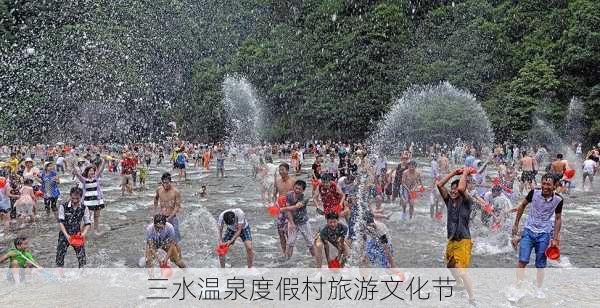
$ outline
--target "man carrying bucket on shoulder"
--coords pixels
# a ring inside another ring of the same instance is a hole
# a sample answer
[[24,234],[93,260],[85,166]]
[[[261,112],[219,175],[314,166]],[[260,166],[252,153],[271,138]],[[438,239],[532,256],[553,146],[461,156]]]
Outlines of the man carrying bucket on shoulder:
[[520,219],[527,205],[532,204],[529,208],[526,222],[520,239],[518,264],[517,273],[517,282],[519,286],[524,278],[524,269],[529,262],[532,249],[535,249],[535,265],[537,269],[537,284],[536,297],[541,298],[545,297],[541,289],[544,278],[544,269],[547,264],[547,257],[558,259],[559,255],[558,248],[560,240],[561,218],[563,203],[563,198],[559,194],[554,192],[557,178],[550,174],[545,174],[542,178],[542,185],[541,189],[531,190],[525,199],[518,205],[516,219],[512,229],[513,242],[513,246],[516,247],[519,241],[516,237],[518,232]]

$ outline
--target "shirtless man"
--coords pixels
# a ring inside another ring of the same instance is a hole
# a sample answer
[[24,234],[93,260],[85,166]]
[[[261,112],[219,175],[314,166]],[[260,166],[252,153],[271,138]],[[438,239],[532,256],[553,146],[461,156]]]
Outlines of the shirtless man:
[[443,151],[438,159],[439,174],[445,174],[449,173],[450,163],[449,165],[449,160],[444,152]]
[[400,162],[394,171],[392,201],[395,201],[396,197],[400,197],[400,203],[403,207],[407,206],[405,204],[407,197],[402,187],[402,177],[405,170],[407,170],[410,155],[408,151],[403,151],[403,152],[400,158]]
[[[286,197],[287,193],[293,190],[293,186],[296,181],[295,177],[289,176],[289,170],[290,166],[286,163],[281,163],[278,169],[279,177],[275,174],[274,184],[275,188],[273,196],[273,200],[277,205],[278,196]],[[277,217],[276,224],[278,233],[283,254],[285,255],[287,246],[287,215],[283,212]]]
[[564,173],[568,168],[568,164],[567,160],[563,159],[563,154],[558,153],[556,157],[556,161],[555,159],[551,164],[550,170],[550,174],[554,177],[557,188],[561,186],[561,180],[563,180],[563,177]]
[[522,152],[522,157],[520,161],[520,170],[522,171],[521,180],[521,187],[520,185],[521,192],[525,191],[529,191],[534,188],[535,188],[536,184],[535,177],[534,161],[532,157],[525,151]]
[[[176,215],[179,211],[181,207],[181,194],[171,183],[171,175],[167,172],[161,176],[161,185],[156,190],[153,204],[152,215],[161,214],[167,217],[167,221],[173,226],[175,233],[176,246],[181,254],[181,248],[179,245],[181,238],[178,219]],[[156,212],[158,206],[160,206],[160,213]]]
[[[414,215],[414,203],[415,201],[413,197],[421,185],[423,186],[421,179],[421,174],[416,170],[417,164],[415,161],[410,161],[408,164],[408,169],[403,172],[402,180],[402,184],[409,193],[408,204],[409,202],[409,216],[411,220]],[[403,213],[407,212],[406,211],[406,205],[403,205]]]
[[556,188],[563,186],[561,182],[565,182],[565,188],[558,190],[564,193],[568,193],[567,189],[570,188],[571,184],[569,180],[565,180],[563,177],[564,173],[569,169],[569,162],[565,159],[563,159],[563,155],[559,153],[560,154],[556,154],[556,160],[554,160],[550,166],[550,173],[554,179],[554,183],[556,184]]

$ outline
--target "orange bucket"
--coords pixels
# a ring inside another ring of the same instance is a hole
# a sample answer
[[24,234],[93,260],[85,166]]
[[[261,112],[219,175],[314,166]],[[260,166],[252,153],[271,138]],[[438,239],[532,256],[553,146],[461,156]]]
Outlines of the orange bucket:
[[558,260],[560,257],[560,249],[557,247],[548,247],[545,252],[546,257],[551,260]]
[[413,200],[417,199],[417,192],[415,191],[411,191],[410,194],[410,199]]
[[71,246],[79,248],[80,247],[84,245],[85,239],[84,237],[79,234],[74,234],[76,235],[72,235],[69,239],[69,243]]
[[340,264],[339,260],[335,259],[328,262],[328,267],[334,269],[342,268],[341,267],[341,262]]
[[566,179],[570,179],[574,177],[575,175],[575,170],[573,169],[569,169],[564,172],[564,176]]
[[277,205],[280,207],[285,207],[287,203],[287,199],[285,195],[280,195],[277,199]]
[[280,213],[280,208],[273,204],[272,206],[268,207],[268,212],[270,216],[275,217],[279,215]]

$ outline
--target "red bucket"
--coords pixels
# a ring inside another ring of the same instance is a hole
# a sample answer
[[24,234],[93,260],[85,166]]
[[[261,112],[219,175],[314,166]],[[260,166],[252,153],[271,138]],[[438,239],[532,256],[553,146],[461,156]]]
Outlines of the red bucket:
[[417,192],[415,191],[411,191],[410,194],[410,199],[413,200],[417,199]]
[[268,207],[268,211],[269,215],[273,217],[277,217],[280,213],[280,209],[275,205],[271,205],[273,206]]
[[216,251],[217,255],[221,256],[225,256],[227,254],[229,245],[223,244],[217,246]]
[[546,257],[551,260],[558,260],[560,257],[560,250],[559,248],[555,246],[556,247],[548,247],[545,252]]
[[311,181],[311,182],[313,189],[319,186],[320,182],[318,179],[313,178]]
[[575,176],[575,172],[576,173],[574,169],[569,169],[564,172],[564,177],[567,179],[571,179]]
[[337,269],[342,267],[340,262],[338,261],[340,260],[335,259],[328,262],[328,267],[332,269]]
[[79,247],[83,246],[85,242],[85,238],[79,234],[75,234],[75,235],[70,236],[69,240],[69,244],[74,247]]
[[163,278],[167,278],[168,279],[172,277],[173,273],[173,271],[171,267],[168,262],[161,262],[159,265],[161,269],[161,274]]
[[6,178],[2,177],[0,177],[0,189],[5,187],[6,183]]

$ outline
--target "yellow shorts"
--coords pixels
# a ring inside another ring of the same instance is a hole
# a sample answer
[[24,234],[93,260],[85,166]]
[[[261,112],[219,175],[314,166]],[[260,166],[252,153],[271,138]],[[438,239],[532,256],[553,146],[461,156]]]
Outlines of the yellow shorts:
[[454,268],[468,268],[470,264],[472,244],[472,241],[469,239],[464,239],[462,240],[449,240],[447,244],[446,250],[445,257],[447,263],[454,263]]

